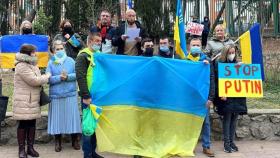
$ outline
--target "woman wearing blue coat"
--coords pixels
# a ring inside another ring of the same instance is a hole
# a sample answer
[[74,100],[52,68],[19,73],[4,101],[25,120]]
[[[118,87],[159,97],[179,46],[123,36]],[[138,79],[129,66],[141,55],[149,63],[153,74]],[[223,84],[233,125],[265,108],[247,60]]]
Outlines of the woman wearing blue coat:
[[49,107],[48,118],[48,134],[55,135],[55,151],[60,152],[62,148],[61,145],[61,134],[71,134],[72,140],[72,147],[76,150],[80,149],[79,139],[81,131],[81,122],[78,104],[75,68],[75,61],[71,58],[67,56],[62,41],[58,40],[53,42],[53,46],[52,48],[53,52],[46,71],[52,74],[49,81],[50,87],[49,93],[51,100]]

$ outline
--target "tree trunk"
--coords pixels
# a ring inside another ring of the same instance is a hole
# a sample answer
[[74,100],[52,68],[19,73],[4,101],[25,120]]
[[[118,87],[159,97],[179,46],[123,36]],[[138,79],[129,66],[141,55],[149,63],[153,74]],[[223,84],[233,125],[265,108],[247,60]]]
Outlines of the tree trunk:
[[31,24],[34,19],[36,14],[36,12],[33,8],[32,11],[30,13],[24,20],[27,20],[31,22]]
[[53,35],[59,31],[59,27],[61,16],[61,12],[62,0],[51,0],[50,7],[51,8],[50,12],[52,17],[53,17],[52,21],[52,25],[50,31],[51,35]]
[[209,5],[208,0],[205,0],[205,6],[206,16],[210,17],[209,16]]
[[[3,18],[4,20],[1,24],[1,31],[2,35],[7,35],[8,33],[8,9],[4,10],[6,11],[3,11]],[[9,8],[9,6],[10,0],[6,0],[4,4],[3,5],[7,8]]]
[[40,7],[40,0],[37,0],[37,4],[36,2],[37,6],[37,10],[39,11]]
[[224,1],[220,10],[215,20],[210,33],[212,34],[219,21],[219,20],[221,17],[224,11],[226,5],[225,1]]
[[196,0],[195,3],[195,15],[199,20],[200,18],[200,0]]
[[246,5],[243,6],[242,9],[234,20],[233,23],[235,23],[240,17],[243,13],[248,7],[252,2],[254,0],[249,0]]

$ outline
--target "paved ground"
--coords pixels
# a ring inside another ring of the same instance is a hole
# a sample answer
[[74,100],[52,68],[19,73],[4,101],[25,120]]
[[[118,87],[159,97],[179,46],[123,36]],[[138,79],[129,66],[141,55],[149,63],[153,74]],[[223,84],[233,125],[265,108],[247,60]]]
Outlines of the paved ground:
[[[240,151],[239,152],[231,153],[227,153],[223,152],[222,143],[223,142],[213,142],[213,146],[212,149],[215,150],[216,156],[216,158],[280,158],[280,142],[278,141],[240,141],[235,143],[239,146]],[[76,151],[72,150],[72,148],[70,144],[63,144],[63,149],[60,153],[56,153],[54,150],[54,146],[50,144],[46,145],[36,145],[35,147],[39,152],[41,156],[41,158],[82,158],[82,151]],[[16,158],[17,156],[17,146],[0,146],[0,158]],[[131,158],[131,156],[118,155],[114,154],[104,153],[100,153],[106,158]],[[205,158],[207,157],[202,154],[200,144],[196,149],[196,154],[195,158]]]

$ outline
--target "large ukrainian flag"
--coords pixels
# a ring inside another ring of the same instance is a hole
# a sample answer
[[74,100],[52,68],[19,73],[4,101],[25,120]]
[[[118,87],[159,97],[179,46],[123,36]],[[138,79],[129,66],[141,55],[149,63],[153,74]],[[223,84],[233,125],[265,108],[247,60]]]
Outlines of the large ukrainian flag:
[[263,61],[262,48],[260,32],[260,24],[256,23],[252,28],[240,36],[240,44],[242,56],[242,62],[246,64],[260,64],[262,71],[261,70],[262,76],[262,80],[266,79],[265,78],[264,74]]
[[181,4],[181,0],[177,0],[176,18],[175,20],[174,29],[174,33],[175,49],[176,53],[183,59],[186,58],[187,54],[188,54],[187,51],[186,41],[185,32],[185,26],[183,17]]
[[209,65],[206,65],[201,62],[191,62],[183,60],[169,59],[157,57],[146,58],[146,57],[121,56],[101,54],[95,54],[94,57],[95,66],[93,70],[93,85],[90,89],[92,99],[94,104],[101,106],[103,110],[96,131],[98,143],[98,150],[102,152],[110,152],[131,155],[140,155],[148,157],[165,157],[173,155],[188,156],[192,156],[200,134],[203,121],[206,114],[206,109],[205,105],[208,97],[209,87]]
[[0,43],[0,67],[3,68],[14,68],[15,66],[15,54],[18,53],[22,44],[32,44],[37,47],[38,65],[40,67],[46,67],[48,62],[48,37],[45,35],[6,35],[1,38]]

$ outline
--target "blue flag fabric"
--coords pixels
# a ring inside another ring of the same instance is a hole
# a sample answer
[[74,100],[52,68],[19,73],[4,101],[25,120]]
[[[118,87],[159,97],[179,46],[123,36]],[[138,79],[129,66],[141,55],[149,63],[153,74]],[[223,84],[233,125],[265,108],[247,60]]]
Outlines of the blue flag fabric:
[[193,156],[193,152],[198,140],[205,115],[207,110],[205,105],[208,98],[210,79],[209,80],[210,67],[200,62],[194,62],[183,60],[171,59],[156,57],[146,57],[114,55],[97,53],[93,55],[95,65],[93,69],[92,82],[90,92],[93,103],[98,106],[102,107],[102,115],[100,119],[96,130],[99,151],[104,152],[109,152],[132,155],[140,155],[148,157],[164,157],[173,155],[188,156]]
[[182,11],[181,0],[177,0],[177,4],[176,15],[174,26],[174,33],[175,49],[176,53],[180,56],[181,59],[185,59],[188,53],[187,50],[186,38],[185,33],[185,27],[183,15]]

